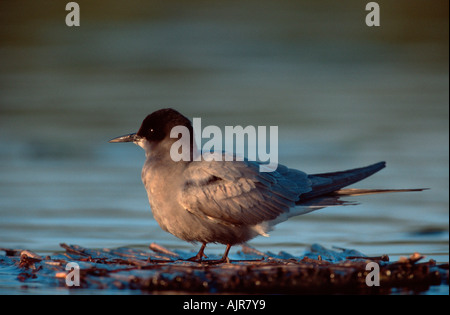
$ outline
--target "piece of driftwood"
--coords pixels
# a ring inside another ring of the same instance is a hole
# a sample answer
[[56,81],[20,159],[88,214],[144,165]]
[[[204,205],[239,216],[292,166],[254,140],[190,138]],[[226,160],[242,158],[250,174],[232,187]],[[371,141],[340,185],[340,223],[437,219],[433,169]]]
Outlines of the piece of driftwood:
[[[51,287],[64,287],[76,290],[78,288],[116,290],[140,290],[151,293],[163,292],[174,293],[213,293],[314,294],[387,294],[395,292],[419,293],[427,290],[433,285],[448,284],[448,263],[438,265],[432,260],[420,262],[424,257],[418,254],[391,263],[388,256],[368,257],[354,250],[340,249],[327,249],[319,245],[313,245],[310,251],[301,257],[296,257],[284,252],[277,254],[260,252],[248,246],[243,246],[242,250],[232,255],[230,263],[219,263],[213,258],[198,262],[186,261],[193,253],[181,252],[173,252],[159,245],[152,243],[149,251],[128,248],[106,249],[89,249],[76,245],[59,244],[65,249],[64,253],[43,257],[28,250],[3,249],[5,255],[0,257],[0,265],[8,266],[16,279],[24,284],[32,285],[37,283]],[[76,263],[79,269],[68,263]],[[75,281],[78,276],[79,284]]]

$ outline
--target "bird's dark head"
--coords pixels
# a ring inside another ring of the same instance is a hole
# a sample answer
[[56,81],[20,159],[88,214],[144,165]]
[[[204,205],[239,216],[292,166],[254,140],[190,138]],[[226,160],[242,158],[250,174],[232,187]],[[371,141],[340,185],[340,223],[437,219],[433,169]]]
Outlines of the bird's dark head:
[[109,141],[113,143],[122,142],[133,142],[146,150],[146,152],[157,149],[157,148],[161,151],[166,152],[170,150],[170,146],[181,137],[181,134],[176,134],[171,136],[171,132],[174,127],[179,126],[186,127],[189,131],[189,137],[191,152],[193,143],[193,128],[190,120],[174,109],[169,108],[167,109],[161,109],[150,114],[144,119],[137,133],[130,134],[115,138]]
[[136,135],[141,138],[145,138],[147,141],[156,143],[161,141],[166,138],[170,137],[170,134],[173,127],[178,126],[183,126],[187,127],[192,135],[192,125],[189,119],[184,116],[174,109],[169,108],[167,109],[162,109],[154,112],[146,117],[142,123]]

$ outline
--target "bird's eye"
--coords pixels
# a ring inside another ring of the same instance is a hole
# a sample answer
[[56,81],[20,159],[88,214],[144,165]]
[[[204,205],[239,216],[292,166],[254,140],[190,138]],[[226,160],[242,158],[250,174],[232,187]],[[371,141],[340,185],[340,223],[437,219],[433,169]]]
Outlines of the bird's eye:
[[150,129],[150,132],[153,133],[154,131],[154,129]]

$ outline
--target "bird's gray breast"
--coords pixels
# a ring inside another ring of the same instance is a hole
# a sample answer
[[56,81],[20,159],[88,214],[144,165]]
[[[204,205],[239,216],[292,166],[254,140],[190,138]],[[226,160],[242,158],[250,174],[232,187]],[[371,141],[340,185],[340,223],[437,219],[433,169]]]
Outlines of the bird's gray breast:
[[187,211],[179,202],[179,195],[182,191],[186,183],[183,172],[184,166],[175,164],[169,165],[162,163],[154,163],[150,160],[145,163],[142,172],[142,180],[147,192],[150,205],[154,217],[162,229],[172,234],[181,239],[192,242],[197,241],[210,241],[208,234],[211,228],[205,226],[201,220]]
[[147,160],[142,170],[142,180],[148,195],[148,199],[155,219],[165,231],[169,231],[170,223],[177,214],[177,207],[179,207],[174,197],[181,187],[182,183],[180,176],[176,176],[177,169],[172,168],[160,163],[154,163],[150,160]]

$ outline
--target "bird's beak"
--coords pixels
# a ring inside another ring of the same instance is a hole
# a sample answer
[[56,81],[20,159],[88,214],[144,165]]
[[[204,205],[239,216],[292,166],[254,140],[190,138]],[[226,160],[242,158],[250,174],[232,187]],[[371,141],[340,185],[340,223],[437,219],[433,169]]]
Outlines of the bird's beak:
[[111,143],[128,142],[135,142],[139,141],[140,137],[135,133],[131,133],[133,134],[124,135],[116,138],[111,139],[109,142]]

